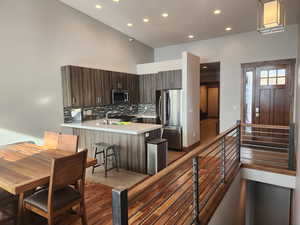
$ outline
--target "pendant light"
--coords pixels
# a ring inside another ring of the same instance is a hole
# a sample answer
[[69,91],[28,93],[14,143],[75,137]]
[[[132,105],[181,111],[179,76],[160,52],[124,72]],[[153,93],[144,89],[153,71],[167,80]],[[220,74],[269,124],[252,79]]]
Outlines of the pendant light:
[[279,0],[258,0],[258,27],[258,31],[263,34],[267,34],[279,32],[283,32],[285,29],[285,9],[283,3]]

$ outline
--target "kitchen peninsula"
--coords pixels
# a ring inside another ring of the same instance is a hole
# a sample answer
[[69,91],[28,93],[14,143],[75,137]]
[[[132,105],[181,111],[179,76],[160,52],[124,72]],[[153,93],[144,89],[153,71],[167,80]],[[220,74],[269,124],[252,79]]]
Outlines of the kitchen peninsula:
[[155,124],[133,123],[124,123],[106,124],[101,120],[92,120],[79,123],[65,123],[61,125],[67,128],[71,128],[74,134],[79,136],[79,148],[84,148],[88,149],[88,155],[94,157],[94,150],[93,145],[94,143],[103,142],[116,145],[118,149],[119,153],[119,163],[121,168],[132,171],[142,173],[146,173],[146,168],[147,164],[146,159],[146,141],[153,138],[160,137],[161,131],[162,126]]

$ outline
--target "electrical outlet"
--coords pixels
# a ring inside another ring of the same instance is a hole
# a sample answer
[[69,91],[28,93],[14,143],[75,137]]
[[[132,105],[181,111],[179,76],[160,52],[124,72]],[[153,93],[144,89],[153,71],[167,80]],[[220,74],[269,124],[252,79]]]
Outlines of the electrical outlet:
[[146,138],[150,136],[150,134],[149,133],[145,133],[145,136]]

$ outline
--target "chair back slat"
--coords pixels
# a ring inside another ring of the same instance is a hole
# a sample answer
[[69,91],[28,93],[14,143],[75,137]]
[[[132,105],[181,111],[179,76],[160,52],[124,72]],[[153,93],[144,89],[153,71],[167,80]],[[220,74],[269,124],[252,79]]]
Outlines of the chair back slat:
[[64,134],[60,134],[59,136],[57,149],[58,149],[75,153],[78,151],[78,136],[74,135]]
[[44,146],[48,147],[49,148],[56,149],[58,145],[59,135],[61,134],[57,133],[48,131],[45,131],[44,134]]

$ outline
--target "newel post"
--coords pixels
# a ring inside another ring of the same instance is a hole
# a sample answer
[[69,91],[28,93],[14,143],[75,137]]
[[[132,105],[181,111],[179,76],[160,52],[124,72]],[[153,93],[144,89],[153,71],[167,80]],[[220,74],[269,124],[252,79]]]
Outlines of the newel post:
[[295,124],[290,124],[289,135],[289,143],[288,160],[288,166],[289,170],[295,170],[295,139],[294,141],[295,135]]
[[200,210],[199,203],[200,205],[199,198],[199,157],[195,157],[192,159],[193,167],[193,209],[194,207],[193,214],[193,220],[195,225],[200,225],[200,220],[199,216],[200,214]]
[[113,225],[128,225],[128,193],[126,189],[122,190],[113,189],[112,192],[112,213]]

